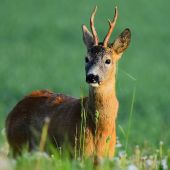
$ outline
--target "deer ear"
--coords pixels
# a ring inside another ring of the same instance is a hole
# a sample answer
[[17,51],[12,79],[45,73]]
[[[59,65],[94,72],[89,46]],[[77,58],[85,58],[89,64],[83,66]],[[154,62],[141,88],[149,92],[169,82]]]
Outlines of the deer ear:
[[87,49],[91,48],[94,44],[94,39],[91,33],[90,33],[85,25],[82,25],[83,37],[84,44],[86,45]]
[[128,47],[130,43],[131,37],[131,33],[130,29],[126,28],[119,36],[114,42],[113,44],[112,42],[112,47],[114,51],[118,54],[123,53]]

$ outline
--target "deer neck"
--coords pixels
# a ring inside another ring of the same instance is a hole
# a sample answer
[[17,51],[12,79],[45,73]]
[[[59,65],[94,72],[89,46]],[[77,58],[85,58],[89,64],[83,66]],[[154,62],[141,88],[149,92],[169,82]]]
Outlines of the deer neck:
[[89,97],[87,103],[87,113],[93,122],[93,123],[96,127],[97,124],[104,127],[108,127],[106,126],[114,123],[112,122],[115,120],[117,109],[117,101],[115,89],[115,77],[114,77],[108,81],[104,84],[96,88],[92,87],[89,88]]

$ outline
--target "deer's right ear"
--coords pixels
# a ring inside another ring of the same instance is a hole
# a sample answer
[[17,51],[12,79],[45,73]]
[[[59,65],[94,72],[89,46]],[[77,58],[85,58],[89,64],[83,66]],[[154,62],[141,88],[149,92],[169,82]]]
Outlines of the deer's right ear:
[[92,35],[85,25],[82,25],[83,37],[84,44],[86,45],[87,49],[91,48],[94,44],[94,39]]

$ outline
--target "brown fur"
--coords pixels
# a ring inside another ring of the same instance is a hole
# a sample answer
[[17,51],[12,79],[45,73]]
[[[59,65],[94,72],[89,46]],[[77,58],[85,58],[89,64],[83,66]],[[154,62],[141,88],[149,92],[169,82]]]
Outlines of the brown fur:
[[23,145],[28,144],[29,144],[29,150],[31,150],[35,148],[38,143],[36,143],[36,141],[37,135],[36,137],[33,131],[38,132],[38,138],[41,131],[42,127],[44,123],[44,119],[47,117],[51,117],[51,116],[54,111],[53,109],[62,103],[63,103],[69,100],[73,100],[73,98],[59,94],[55,94],[50,91],[46,90],[40,90],[38,91],[34,91],[19,102],[10,113],[7,118],[6,123],[7,139],[14,152],[14,154],[17,154],[21,152]]
[[[6,121],[6,129],[8,141],[15,155],[21,153],[22,149],[25,144],[28,144],[29,150],[36,149],[39,144],[43,125],[46,117],[50,118],[48,133],[49,137],[54,145],[58,147],[62,146],[66,138],[73,149],[75,146],[75,139],[78,138],[76,145],[77,149],[81,149],[80,142],[81,131],[80,133],[82,118],[81,114],[84,108],[86,115],[86,120],[84,124],[85,129],[84,148],[84,154],[87,156],[92,156],[96,155],[98,158],[106,156],[113,157],[116,141],[116,119],[118,108],[118,102],[116,97],[115,86],[116,63],[120,58],[125,49],[127,48],[130,42],[131,33],[129,29],[125,29],[120,36],[116,39],[114,43],[104,47],[102,42],[98,45],[94,45],[94,38],[85,26],[83,26],[83,36],[84,42],[87,48],[87,55],[90,60],[89,64],[86,62],[86,75],[91,67],[99,67],[98,73],[101,79],[98,87],[92,86],[89,87],[89,96],[82,99],[78,99],[60,94],[56,94],[47,90],[42,90],[34,91],[19,102],[9,114]],[[106,66],[105,62],[108,57],[111,61],[110,65]],[[96,113],[100,113],[97,117]]]
[[[38,144],[39,140],[36,140],[37,136],[36,137],[32,131],[32,128],[40,134],[46,116],[51,118],[49,129],[49,135],[54,144],[58,146],[62,146],[65,136],[74,148],[76,134],[78,138],[80,134],[81,112],[82,108],[81,103],[81,99],[77,99],[60,94],[56,94],[46,90],[41,90],[39,91],[35,91],[30,94],[20,101],[10,113],[8,117],[6,122],[7,138],[15,154],[20,153],[24,145],[28,143],[29,145],[29,150],[35,149]],[[116,141],[115,121],[118,107],[118,103],[115,95],[115,91],[114,87],[115,81],[114,77],[108,80],[105,84],[96,89],[91,86],[89,96],[83,99],[83,106],[85,109],[87,114],[87,118],[85,144],[85,154],[88,156],[96,154],[101,157],[108,154],[111,157],[114,153],[114,148]],[[96,110],[100,113],[97,124],[94,123],[95,118]],[[108,145],[106,141],[109,136],[111,138]],[[76,132],[76,127],[78,130],[77,135]]]

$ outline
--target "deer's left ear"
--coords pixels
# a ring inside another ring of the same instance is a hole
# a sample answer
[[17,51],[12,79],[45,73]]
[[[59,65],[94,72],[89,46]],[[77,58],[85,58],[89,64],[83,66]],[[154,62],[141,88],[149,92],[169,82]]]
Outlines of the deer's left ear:
[[119,36],[114,42],[113,44],[112,42],[112,47],[114,51],[118,54],[120,54],[124,52],[128,47],[130,43],[131,38],[131,34],[130,29],[126,28]]
[[90,31],[88,31],[87,27],[84,25],[82,25],[83,37],[84,44],[86,45],[87,49],[91,48],[94,44],[94,39]]

